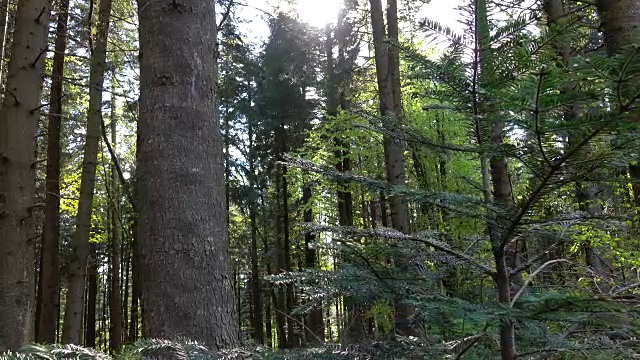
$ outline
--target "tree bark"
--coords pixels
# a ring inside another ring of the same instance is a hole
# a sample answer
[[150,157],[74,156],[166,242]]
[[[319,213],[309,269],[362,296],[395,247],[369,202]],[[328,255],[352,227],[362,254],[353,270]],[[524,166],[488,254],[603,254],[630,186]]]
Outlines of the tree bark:
[[3,88],[2,84],[4,84],[4,75],[5,61],[7,41],[7,34],[9,15],[9,4],[8,0],[0,0],[0,88]]
[[35,203],[35,138],[38,121],[44,61],[46,56],[47,36],[50,8],[47,0],[21,0],[18,4],[11,61],[8,68],[6,89],[0,117],[0,352],[10,349],[15,349],[34,339],[35,279],[34,256],[35,230],[32,214]]
[[228,233],[226,222],[223,146],[216,112],[216,37],[215,2],[203,0],[140,0],[139,5],[141,60],[141,81],[138,166],[139,172],[139,239],[140,243],[144,336],[151,338],[170,338],[185,337],[202,343],[213,349],[235,345],[238,341],[237,317],[229,266]]
[[107,41],[109,30],[110,16],[112,4],[112,0],[101,0],[99,4],[99,20],[95,42],[95,47],[92,51],[90,70],[89,107],[87,117],[87,128],[83,159],[78,209],[76,218],[75,231],[71,244],[72,252],[69,268],[69,282],[63,327],[63,342],[67,344],[79,344],[82,331],[83,296],[84,290],[91,225],[92,209],[95,185],[97,159],[100,143],[102,115],[102,96],[106,62]]
[[636,0],[597,0],[597,8],[601,21],[601,27],[604,39],[604,43],[609,53],[614,54],[621,50],[625,46],[636,43],[640,40],[640,3]]
[[60,141],[60,136],[62,117],[62,105],[64,66],[67,41],[67,29],[69,0],[61,0],[58,5],[58,16],[56,29],[55,52],[53,57],[51,90],[50,95],[48,120],[47,151],[46,182],[45,186],[46,192],[45,208],[44,212],[45,218],[41,251],[42,255],[39,296],[37,307],[38,316],[36,326],[37,330],[36,341],[40,343],[55,343],[57,318],[59,310],[60,273],[59,264],[59,250],[60,224],[59,220],[60,212],[60,156],[61,152]]
[[[380,108],[380,112],[384,118],[383,122],[386,132],[384,136],[384,147],[387,183],[395,187],[401,187],[406,185],[405,174],[405,145],[401,138],[403,109],[402,109],[400,80],[398,44],[398,35],[397,0],[387,0],[387,31],[385,27],[381,0],[370,0],[371,10],[371,23],[372,27]],[[395,310],[395,321],[396,331],[405,336],[418,336],[416,329],[411,320],[415,313],[415,309],[411,306],[405,305],[399,298]],[[409,230],[409,215],[407,205],[395,196],[390,196],[389,201],[391,212],[391,224],[394,229],[406,234]],[[409,260],[398,257],[397,262],[402,271],[408,271],[410,267]]]

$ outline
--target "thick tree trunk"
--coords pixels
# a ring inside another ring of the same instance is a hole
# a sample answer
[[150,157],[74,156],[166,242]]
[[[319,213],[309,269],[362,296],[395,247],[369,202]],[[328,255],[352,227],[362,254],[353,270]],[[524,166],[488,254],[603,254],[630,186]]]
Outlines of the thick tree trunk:
[[213,349],[235,345],[238,341],[237,317],[229,266],[228,235],[226,223],[223,146],[216,112],[216,37],[215,2],[202,0],[140,0],[139,5],[141,60],[141,81],[138,166],[139,172],[139,234],[141,263],[144,336],[151,338],[168,338],[185,337],[202,343]]
[[46,56],[47,36],[49,17],[49,2],[45,0],[21,0],[18,5],[11,61],[8,69],[6,91],[0,115],[0,352],[9,349],[15,349],[34,339],[35,280],[34,255],[35,231],[32,214],[35,203],[35,138],[38,121],[44,60]]
[[84,290],[91,225],[92,207],[95,185],[97,158],[99,150],[100,132],[102,117],[102,97],[106,60],[107,42],[112,4],[111,0],[101,0],[99,4],[99,20],[95,42],[95,47],[92,52],[90,70],[89,108],[88,110],[86,140],[84,149],[78,209],[76,218],[75,231],[71,244],[72,252],[69,268],[69,287],[67,295],[63,328],[63,343],[79,344],[82,331],[83,296]]
[[51,91],[49,104],[46,179],[46,196],[44,213],[45,217],[41,251],[42,257],[40,279],[39,298],[37,304],[37,310],[38,316],[36,326],[37,330],[36,341],[40,343],[55,343],[57,317],[59,312],[60,271],[59,266],[59,254],[58,250],[60,233],[59,213],[60,209],[60,137],[62,114],[63,77],[67,36],[67,29],[69,0],[61,0],[58,5],[58,16],[56,29],[55,52],[53,57]]
[[607,49],[610,54],[616,54],[621,48],[630,44],[637,43],[640,39],[640,3],[636,0],[597,0],[597,9],[602,22],[601,27],[604,38],[604,42]]
[[[115,165],[111,165],[111,195],[112,199],[111,218],[111,270],[109,303],[110,323],[110,342],[109,347],[110,353],[114,354],[120,352],[122,345],[122,305],[120,291],[121,242],[120,205],[119,180]],[[117,141],[115,107],[115,101],[112,99],[111,118],[111,144],[115,151]]]

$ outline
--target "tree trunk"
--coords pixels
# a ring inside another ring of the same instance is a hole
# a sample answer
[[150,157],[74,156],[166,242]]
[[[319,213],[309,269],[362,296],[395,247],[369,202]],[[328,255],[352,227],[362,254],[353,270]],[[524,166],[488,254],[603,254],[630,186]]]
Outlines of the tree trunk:
[[[494,280],[498,289],[498,301],[502,304],[509,306],[511,299],[511,283],[509,275],[508,255],[505,249],[503,238],[503,230],[510,219],[506,218],[508,211],[512,206],[511,188],[506,158],[500,154],[494,154],[488,160],[488,169],[490,173],[492,190],[491,199],[492,203],[503,208],[507,212],[493,217],[488,225],[489,237],[492,247],[492,251],[496,268],[496,274]],[[490,35],[486,0],[476,0],[475,7],[476,25],[477,69],[479,73],[478,82],[481,89],[486,80],[490,47]],[[490,122],[481,125],[482,130],[489,128],[488,141],[496,150],[503,146],[504,126],[502,122],[492,120],[487,107],[487,98],[479,98],[479,114]],[[512,319],[504,319],[500,331],[500,346],[503,360],[511,360],[516,358],[515,335],[515,328]],[[479,136],[485,138],[484,133]]]
[[[337,117],[340,105],[346,106],[345,94],[341,90],[340,81],[336,75],[336,70],[346,74],[344,54],[344,41],[340,41],[339,57],[338,61],[340,68],[336,69],[333,52],[334,42],[330,25],[327,25],[325,33],[326,37],[325,52],[327,63],[327,99],[326,112],[329,117]],[[364,325],[362,319],[362,306],[351,297],[344,298],[346,314],[349,318],[348,327],[344,333],[344,342],[356,343],[364,339]],[[339,226],[353,226],[353,202],[351,192],[345,190],[346,185],[344,181],[339,180],[337,195]],[[349,158],[349,145],[348,140],[343,139],[343,132],[339,128],[333,138],[335,148],[334,153],[336,161],[336,168],[338,172],[346,172],[351,171],[351,162]],[[346,36],[343,30],[345,13],[340,13],[339,29],[340,36]]]
[[[86,307],[84,341],[85,347],[96,348],[96,315],[98,291],[98,265],[99,257],[97,251],[97,243],[90,243],[90,258],[89,263]],[[84,298],[84,292],[83,294],[83,300]],[[82,321],[82,316],[80,320]]]
[[[112,199],[111,210],[111,270],[112,268],[109,300],[110,332],[110,342],[109,347],[110,353],[114,354],[120,352],[122,345],[122,306],[120,294],[121,239],[120,208],[119,179],[115,167],[112,163],[111,170],[111,195]],[[111,117],[111,144],[115,152],[117,141],[115,107],[115,102],[112,98]]]
[[[307,333],[307,342],[310,343],[324,342],[324,323],[322,306],[314,309],[308,314],[308,326],[305,330]],[[317,253],[315,247],[315,234],[311,232],[307,232],[305,235],[305,265],[307,269],[317,269]],[[313,212],[311,203],[312,197],[312,191],[310,186],[305,186],[303,189],[302,203],[305,208],[303,216],[303,220],[305,223],[309,223],[313,221]]]
[[[251,196],[249,206],[251,233],[251,290],[252,310],[251,314],[253,333],[253,339],[259,344],[264,344],[262,298],[262,289],[259,268],[259,263],[257,238],[258,234],[256,208],[257,204],[257,200],[256,196]],[[256,161],[254,154],[254,140],[253,121],[248,121],[247,127],[250,153],[248,157],[249,165],[249,172],[250,188],[255,190],[257,186],[256,171],[255,167]],[[251,84],[248,84],[248,89],[251,89]],[[251,103],[251,97],[248,102]],[[268,312],[266,316],[270,316]]]
[[11,61],[8,69],[6,90],[0,117],[0,352],[9,349],[16,349],[34,338],[35,281],[34,254],[35,231],[32,214],[35,203],[35,138],[38,121],[43,70],[47,41],[47,34],[49,18],[49,2],[44,0],[21,0],[18,5]]
[[[283,178],[278,172],[275,179],[277,212],[275,228],[276,242],[276,269],[275,274],[278,275],[286,271],[286,267],[285,246],[282,238],[284,222],[283,217],[282,203],[281,199],[282,193],[281,187]],[[277,336],[279,349],[287,348],[289,343],[287,340],[286,325],[287,327],[285,288],[280,287],[273,290],[276,294],[274,300]]]
[[137,238],[137,225],[134,224],[134,238],[131,245],[132,249],[131,270],[132,285],[131,286],[131,306],[129,324],[129,331],[127,339],[129,343],[133,343],[138,339],[139,329],[140,308],[139,303],[141,296],[140,271],[140,261],[139,246]]
[[[384,136],[384,147],[387,182],[392,186],[402,187],[406,185],[405,176],[405,160],[404,156],[405,144],[401,139],[402,123],[402,111],[399,64],[399,55],[397,46],[398,36],[397,0],[387,0],[387,30],[385,35],[385,26],[381,0],[370,0],[371,8],[371,16],[380,108],[386,132]],[[395,323],[396,329],[401,335],[412,336],[418,335],[411,319],[415,314],[415,310],[412,306],[404,305],[399,298],[395,310]],[[407,234],[409,230],[409,216],[406,204],[395,196],[389,196],[392,228]],[[408,259],[398,258],[397,262],[402,271],[407,271],[411,268]]]
[[58,249],[60,233],[59,213],[60,213],[60,134],[62,118],[62,101],[65,54],[67,41],[67,29],[69,0],[61,0],[58,5],[58,16],[56,29],[55,52],[53,57],[51,90],[50,94],[48,122],[46,182],[45,186],[46,192],[45,208],[44,212],[45,218],[41,251],[42,255],[39,296],[37,307],[38,318],[36,326],[37,330],[36,341],[40,343],[55,343],[57,316],[59,309],[60,274]]
[[[613,55],[621,51],[623,48],[632,44],[637,44],[640,40],[640,2],[636,0],[597,0],[597,10],[601,20],[601,27],[605,46],[609,54]],[[634,201],[636,208],[640,208],[640,191],[637,191],[640,180],[640,165],[636,163],[629,166],[629,174],[632,181],[634,192]],[[603,264],[602,257],[598,256],[597,249],[596,250],[586,254],[588,260],[592,261],[596,265],[600,265],[595,269],[607,275],[610,271],[605,270],[607,264]],[[622,85],[622,94],[627,96],[632,93],[634,97],[637,90],[638,80],[633,80]],[[640,119],[640,112],[636,110],[629,115],[629,121],[638,122]],[[607,293],[611,285],[606,282],[599,287]]]
[[63,342],[69,344],[79,344],[81,335],[83,306],[82,298],[84,291],[91,224],[93,199],[95,184],[97,159],[101,134],[100,130],[102,118],[102,97],[106,60],[107,42],[112,4],[111,0],[101,0],[99,6],[99,20],[95,42],[95,47],[92,51],[90,70],[89,106],[87,120],[87,128],[83,159],[79,199],[75,232],[71,243],[72,253],[69,268],[69,287],[67,297],[63,327]]
[[141,63],[141,80],[138,169],[139,173],[139,239],[140,243],[144,336],[150,338],[168,338],[185,337],[202,343],[213,349],[235,345],[238,340],[237,317],[229,265],[228,234],[226,223],[223,145],[217,118],[216,101],[216,37],[215,2],[202,0],[177,0],[169,1],[141,0],[139,4]]
[[597,0],[597,9],[602,22],[601,27],[604,39],[604,43],[607,49],[610,54],[615,54],[625,46],[636,43],[640,40],[640,3],[636,0]]
[[4,75],[5,61],[7,41],[7,34],[9,15],[9,4],[8,0],[0,0],[0,88],[3,88],[4,80]]

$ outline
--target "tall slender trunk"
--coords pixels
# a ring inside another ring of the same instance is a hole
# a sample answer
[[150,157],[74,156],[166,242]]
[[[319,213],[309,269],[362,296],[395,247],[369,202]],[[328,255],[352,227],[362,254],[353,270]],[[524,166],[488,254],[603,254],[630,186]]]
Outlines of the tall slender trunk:
[[[373,37],[380,108],[386,132],[384,136],[384,147],[387,182],[392,186],[405,186],[405,160],[404,155],[405,145],[401,138],[403,112],[401,98],[398,43],[398,35],[397,0],[387,0],[387,26],[385,31],[384,19],[381,0],[370,0],[371,10],[371,23],[373,31]],[[418,335],[415,326],[411,323],[411,319],[415,313],[416,309],[403,303],[401,298],[397,300],[395,311],[395,321],[396,331],[403,335],[412,336]],[[402,200],[395,196],[389,196],[392,228],[406,234],[409,230],[409,215],[407,206]],[[405,272],[410,270],[409,260],[401,257],[396,259],[401,271]]]
[[[49,106],[47,144],[46,191],[45,208],[44,213],[45,217],[41,250],[42,258],[41,264],[39,296],[37,303],[37,310],[38,316],[36,326],[37,330],[36,341],[40,343],[55,343],[57,315],[59,311],[60,272],[59,267],[59,254],[58,250],[60,233],[60,224],[59,220],[60,212],[60,156],[61,152],[60,139],[60,134],[62,118],[62,101],[64,66],[67,41],[67,29],[69,0],[61,0],[58,4],[58,14],[52,70],[52,77]],[[4,25],[0,21],[0,28]]]
[[0,0],[0,89],[3,89],[5,70],[5,61],[7,41],[7,34],[9,15],[9,4],[8,0]]
[[98,286],[98,264],[99,258],[96,243],[90,243],[90,251],[88,275],[88,280],[86,300],[86,308],[84,338],[84,345],[88,347],[95,348],[96,346],[96,316],[97,308]]
[[[256,207],[257,207],[257,199],[255,195],[250,197],[249,211],[251,232],[251,248],[250,252],[251,260],[251,289],[252,311],[251,315],[253,332],[252,335],[254,340],[259,344],[264,344],[262,297],[262,289],[259,268],[258,248],[257,239],[258,235]],[[256,171],[255,167],[256,163],[256,159],[254,155],[254,137],[253,122],[250,120],[247,125],[250,152],[249,157],[249,172],[250,188],[255,190],[257,186]],[[251,103],[251,97],[249,92],[249,103]],[[252,88],[249,83],[247,89]],[[266,317],[270,316],[269,311]]]
[[91,224],[93,198],[94,194],[97,159],[100,146],[100,130],[102,118],[102,95],[106,63],[107,42],[112,4],[112,0],[101,0],[99,4],[99,21],[95,41],[95,47],[92,51],[90,68],[89,91],[89,103],[86,138],[84,149],[79,199],[74,235],[71,243],[72,253],[69,268],[69,287],[67,297],[63,327],[63,343],[80,344],[83,308],[82,295],[84,291]]
[[237,316],[229,264],[228,233],[226,222],[223,145],[217,115],[216,89],[217,35],[214,0],[178,0],[171,2],[159,2],[155,0],[140,0],[139,5],[141,72],[138,166],[139,230],[144,336],[165,338],[186,337],[215,349],[235,345],[238,340]]
[[[336,66],[333,53],[334,41],[331,26],[327,25],[325,33],[325,53],[327,61],[326,67],[327,81],[327,99],[326,112],[329,117],[334,117],[338,115],[340,106],[343,105],[343,110],[346,110],[346,96],[340,85],[336,72],[346,73],[346,59],[344,59],[344,39],[340,39],[338,54],[338,69]],[[347,296],[344,300],[346,314],[349,318],[349,325],[344,334],[344,342],[358,342],[364,339],[364,325],[362,319],[362,304]],[[343,181],[339,181],[337,194],[338,214],[339,226],[353,226],[353,202],[351,192],[345,190],[346,185]],[[338,128],[333,140],[335,147],[334,154],[336,161],[335,168],[340,172],[346,172],[351,171],[351,162],[349,158],[349,140],[343,138],[343,132]],[[339,28],[336,32],[339,36],[344,37],[344,20],[345,15],[344,11],[340,13]]]
[[46,53],[49,16],[49,2],[45,0],[21,0],[18,5],[15,27],[12,55],[7,74],[7,85],[0,115],[0,352],[9,349],[15,349],[34,339],[35,279],[34,257],[35,229],[32,213],[35,202],[35,138],[38,121],[44,61]]
[[[286,271],[286,262],[285,247],[283,239],[283,227],[287,225],[284,222],[283,209],[281,209],[283,203],[282,199],[283,193],[281,189],[284,176],[276,174],[275,184],[276,188],[276,194],[277,212],[275,228],[276,236],[276,250],[277,254],[275,275],[277,275]],[[273,290],[276,294],[274,300],[277,336],[279,348],[287,348],[289,344],[287,340],[287,334],[285,329],[287,326],[285,289],[279,288]]]
[[[270,282],[268,285],[267,295],[264,297],[267,299],[265,309],[265,314],[266,322],[265,326],[267,342],[267,346],[274,348],[273,339],[273,318],[272,307],[277,307],[277,301],[275,293],[273,286]],[[270,250],[269,243],[267,239],[263,237],[263,258],[266,259],[266,267],[267,275],[273,275],[271,261],[272,263],[272,257],[268,254],[270,254]],[[276,318],[276,333],[279,333],[277,321]],[[261,205],[264,206],[264,201],[262,198]]]
[[[575,192],[579,210],[586,212],[592,216],[597,216],[601,215],[603,211],[598,194],[601,192],[601,186],[597,184],[586,185],[576,181],[575,188]],[[561,31],[563,24],[567,19],[567,14],[563,0],[545,0],[543,6],[547,19],[547,25],[552,30]],[[597,275],[605,279],[608,278],[608,272],[604,263],[599,253],[598,249],[593,248],[589,240],[586,240],[582,245],[585,258],[585,264],[593,269]],[[564,67],[568,66],[570,61],[574,58],[575,54],[573,54],[571,44],[559,39],[553,44],[558,56]],[[570,122],[578,120],[581,110],[578,104],[571,104],[563,110],[563,116],[565,121]],[[561,91],[565,94],[576,93],[577,83],[566,85]],[[579,140],[570,135],[569,142],[570,147]]]
[[122,322],[123,326],[122,333],[123,341],[125,341],[128,336],[129,332],[129,320],[128,322],[129,314],[129,303],[131,271],[131,260],[132,254],[129,250],[130,248],[129,243],[131,240],[127,241],[125,236],[125,238],[122,242],[121,253],[121,260],[123,264],[122,285]]
[[[112,199],[111,210],[111,242],[110,246],[111,252],[111,278],[109,297],[110,337],[109,351],[113,354],[118,353],[122,347],[122,307],[120,290],[121,242],[121,229],[120,218],[121,220],[120,205],[119,180],[114,164],[111,165],[111,195]],[[111,144],[115,151],[117,141],[117,134],[116,130],[117,118],[115,114],[115,99],[112,99],[111,112]]]
[[[498,302],[509,306],[511,299],[511,281],[509,275],[508,257],[503,240],[503,231],[506,227],[504,223],[509,221],[504,213],[493,217],[488,225],[489,237],[492,247],[492,251],[496,268],[495,282],[498,289]],[[475,6],[477,66],[478,76],[477,81],[481,89],[486,81],[488,64],[490,60],[490,35],[486,0],[476,0]],[[488,170],[490,174],[492,192],[490,201],[508,211],[512,205],[511,188],[506,158],[498,152],[488,158]],[[488,110],[487,98],[474,94],[478,99],[478,113],[490,122],[479,125],[482,131],[479,136],[490,143],[495,149],[499,149],[503,144],[504,126],[503,122],[492,120]],[[511,319],[504,319],[500,331],[500,341],[502,360],[511,360],[516,358],[515,335],[515,328]]]
[[[324,329],[323,310],[321,306],[314,309],[309,313],[307,323],[309,324],[305,330],[307,334],[307,343],[321,342],[324,342]],[[307,232],[305,235],[305,265],[307,269],[313,269],[317,268],[317,253],[315,247],[316,236],[311,232]],[[309,223],[313,221],[313,210],[311,205],[312,195],[311,187],[308,185],[303,188],[302,206],[305,206],[303,217],[304,222]]]
[[132,257],[131,260],[131,306],[127,340],[131,343],[136,341],[138,339],[139,329],[140,307],[139,301],[141,297],[140,270],[140,264],[139,243],[137,239],[137,225],[134,224],[134,239],[132,239],[131,248]]
[[[623,48],[632,44],[637,44],[640,40],[640,2],[636,0],[596,0],[597,10],[601,20],[601,26],[604,44],[609,54],[613,55],[623,50]],[[640,209],[640,164],[635,163],[629,165],[629,174],[633,185],[634,201],[636,208]],[[637,77],[621,86],[622,94],[627,97],[634,96],[637,91],[638,82]],[[587,254],[588,258],[591,258],[594,264],[599,265],[596,269],[602,271],[605,275],[610,272],[605,270],[607,264],[603,265],[603,258],[597,253]],[[636,110],[629,114],[629,120],[635,122],[640,121],[640,111]],[[599,287],[607,292],[611,286],[606,282]]]

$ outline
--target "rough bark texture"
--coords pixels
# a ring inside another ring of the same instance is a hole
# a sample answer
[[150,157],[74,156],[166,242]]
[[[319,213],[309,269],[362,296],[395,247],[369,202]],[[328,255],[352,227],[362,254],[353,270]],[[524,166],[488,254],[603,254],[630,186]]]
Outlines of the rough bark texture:
[[59,308],[60,275],[59,266],[59,255],[58,251],[60,226],[59,220],[60,202],[60,135],[62,115],[62,98],[65,55],[67,40],[67,29],[69,0],[61,0],[58,5],[58,16],[56,29],[55,52],[53,58],[51,91],[50,96],[48,122],[47,149],[45,217],[41,252],[42,256],[40,278],[39,296],[37,304],[36,335],[36,341],[40,343],[55,343],[57,319]]
[[92,52],[90,70],[89,108],[88,110],[86,140],[84,149],[78,209],[76,218],[75,231],[72,242],[72,255],[69,267],[69,287],[66,300],[65,313],[63,327],[63,343],[79,344],[82,331],[83,300],[91,224],[93,198],[94,194],[97,159],[99,150],[100,130],[102,118],[102,94],[106,64],[107,41],[112,3],[111,0],[101,0],[99,4],[99,20],[95,42],[95,47]]
[[215,2],[203,0],[140,0],[139,5],[141,60],[141,81],[138,164],[139,174],[139,234],[141,263],[144,336],[150,338],[168,338],[185,337],[202,343],[214,349],[237,344],[237,316],[234,304],[232,283],[229,275],[228,234],[226,223],[224,171],[222,141],[216,114],[216,37]]
[[604,38],[605,45],[609,53],[613,54],[621,50],[622,47],[630,44],[637,43],[640,39],[640,1],[636,0],[597,0],[597,10],[602,21],[601,28]]
[[4,81],[4,76],[5,60],[7,41],[7,33],[9,14],[8,0],[1,0],[0,3],[0,89]]
[[23,0],[19,2],[16,18],[12,55],[7,74],[7,84],[0,119],[0,351],[17,348],[29,341],[33,341],[34,334],[35,284],[34,251],[35,234],[32,213],[35,200],[35,165],[34,152],[40,101],[44,60],[47,43],[47,30],[49,19],[49,1],[37,0]]

